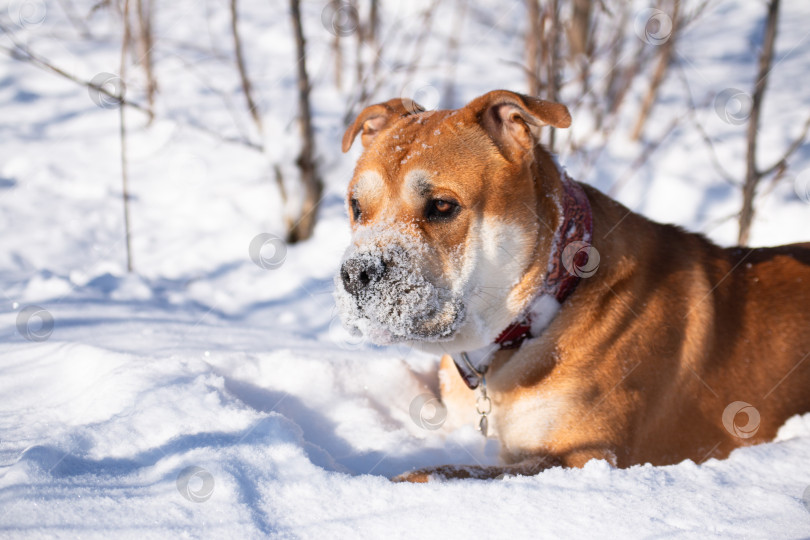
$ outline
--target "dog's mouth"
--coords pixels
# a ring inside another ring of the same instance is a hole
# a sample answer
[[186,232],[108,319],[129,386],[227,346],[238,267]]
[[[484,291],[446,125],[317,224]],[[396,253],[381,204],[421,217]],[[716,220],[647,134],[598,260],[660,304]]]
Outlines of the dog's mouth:
[[437,316],[410,316],[406,313],[384,313],[374,312],[370,313],[362,307],[357,308],[361,315],[347,314],[345,310],[340,313],[345,327],[355,335],[361,335],[376,345],[389,345],[401,343],[426,342],[437,342],[451,340],[463,320],[464,310],[451,303]]
[[336,277],[336,299],[344,325],[353,333],[361,334],[373,343],[383,345],[412,341],[442,341],[451,339],[464,319],[464,304],[445,289],[434,286],[427,281],[418,279],[417,275],[409,272],[407,280],[396,279],[403,276],[384,277],[360,292],[352,294],[347,291],[341,276]]
[[361,250],[354,248],[350,249],[335,280],[335,296],[343,324],[352,333],[361,334],[374,344],[383,345],[405,342],[433,342],[450,340],[464,321],[465,312],[464,303],[450,288],[437,285],[417,261],[425,261],[412,250],[395,244],[386,248],[372,247]]

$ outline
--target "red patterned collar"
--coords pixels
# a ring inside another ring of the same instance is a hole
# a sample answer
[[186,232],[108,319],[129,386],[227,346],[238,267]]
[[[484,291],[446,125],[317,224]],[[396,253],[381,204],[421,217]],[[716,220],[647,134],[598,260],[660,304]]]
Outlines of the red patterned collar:
[[[478,386],[494,355],[498,350],[519,348],[525,340],[532,337],[532,306],[544,297],[554,298],[559,306],[572,293],[581,278],[590,275],[588,268],[589,251],[593,228],[591,208],[583,188],[561,171],[561,176],[564,190],[561,204],[563,215],[559,227],[555,233],[545,281],[539,293],[528,310],[513,323],[503,330],[491,345],[473,353],[461,353],[453,356],[457,368],[465,382],[472,390]],[[470,359],[471,354],[478,358]]]

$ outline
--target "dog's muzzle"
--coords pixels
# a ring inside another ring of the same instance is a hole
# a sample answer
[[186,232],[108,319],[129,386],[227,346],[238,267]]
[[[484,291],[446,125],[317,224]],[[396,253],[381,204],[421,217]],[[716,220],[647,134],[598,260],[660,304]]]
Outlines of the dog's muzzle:
[[430,267],[431,256],[424,252],[426,248],[411,238],[398,235],[392,239],[392,230],[386,230],[383,235],[373,236],[371,241],[362,246],[351,246],[335,279],[335,298],[345,327],[356,334],[362,334],[372,342],[380,345],[411,341],[437,341],[449,339],[463,320],[464,310],[462,301],[452,292],[451,287],[440,284],[441,276],[435,277]]

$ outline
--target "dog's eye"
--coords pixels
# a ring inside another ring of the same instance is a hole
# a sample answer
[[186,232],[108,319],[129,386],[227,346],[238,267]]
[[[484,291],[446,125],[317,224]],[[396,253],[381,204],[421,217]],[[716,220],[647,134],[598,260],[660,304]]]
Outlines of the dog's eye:
[[440,199],[434,199],[429,202],[426,212],[426,218],[430,221],[446,220],[452,218],[457,212],[459,205],[452,201]]
[[350,202],[353,219],[354,221],[358,221],[361,215],[360,205],[357,199],[352,198]]

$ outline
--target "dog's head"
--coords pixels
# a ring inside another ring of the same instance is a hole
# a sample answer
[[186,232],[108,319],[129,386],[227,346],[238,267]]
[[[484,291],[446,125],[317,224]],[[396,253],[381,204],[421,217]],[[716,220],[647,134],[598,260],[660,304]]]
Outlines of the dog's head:
[[560,211],[557,198],[560,176],[550,156],[536,143],[540,126],[569,127],[571,118],[565,106],[505,91],[493,91],[456,110],[426,111],[408,99],[395,99],[365,108],[347,130],[343,139],[343,152],[348,150],[359,133],[365,148],[348,189],[347,205],[354,237],[335,279],[337,301],[344,324],[378,344],[406,342],[439,352],[470,350],[487,345],[525,308],[545,274],[549,248]]

